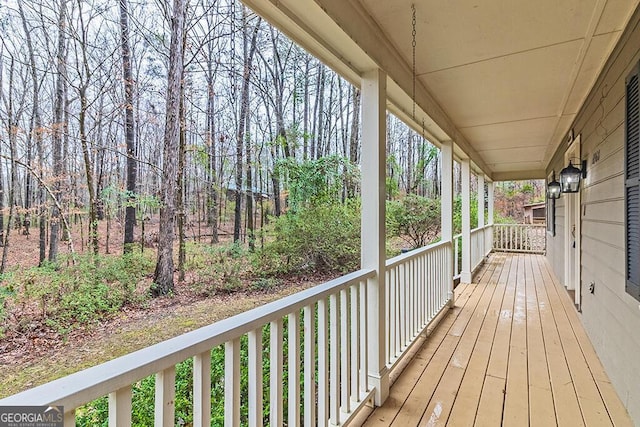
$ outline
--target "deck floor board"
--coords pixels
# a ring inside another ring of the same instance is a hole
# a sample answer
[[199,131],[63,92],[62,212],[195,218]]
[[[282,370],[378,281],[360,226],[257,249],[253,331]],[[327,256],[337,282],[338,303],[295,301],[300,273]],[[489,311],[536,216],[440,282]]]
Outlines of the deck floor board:
[[498,254],[491,256],[476,278],[477,283],[459,286],[456,290],[456,305],[435,329],[397,379],[390,390],[390,396],[383,406],[374,410],[363,425],[368,426],[510,426],[608,426],[629,426],[633,424],[616,394],[580,322],[579,317],[566,291],[554,276],[542,255]]

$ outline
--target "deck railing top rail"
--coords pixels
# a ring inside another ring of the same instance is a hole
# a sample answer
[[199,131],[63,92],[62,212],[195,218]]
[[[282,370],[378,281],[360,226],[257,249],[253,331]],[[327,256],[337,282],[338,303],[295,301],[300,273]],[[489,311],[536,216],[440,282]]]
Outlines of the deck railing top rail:
[[74,408],[136,382],[142,379],[234,339],[306,306],[326,298],[363,280],[375,277],[375,269],[363,269],[245,312],[126,355],[105,363],[0,400],[0,405],[63,405],[67,408]]
[[441,241],[410,251],[390,259],[386,261],[386,269],[388,270],[393,268],[399,265],[410,261],[411,260],[419,257],[425,253],[433,251],[445,246],[450,246],[452,242],[446,241]]

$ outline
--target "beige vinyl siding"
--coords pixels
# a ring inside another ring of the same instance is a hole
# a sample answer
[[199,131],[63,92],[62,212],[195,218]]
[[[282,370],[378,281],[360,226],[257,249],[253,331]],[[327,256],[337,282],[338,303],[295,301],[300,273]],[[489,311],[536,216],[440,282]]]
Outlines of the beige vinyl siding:
[[[546,252],[548,260],[560,282],[564,282],[564,248],[562,244],[556,244],[564,238],[564,210],[564,200],[562,197],[556,200],[555,219],[555,238],[548,234],[547,235],[547,248]],[[556,168],[556,177],[560,169]]]
[[[640,14],[637,9],[628,26],[577,116],[573,126],[575,135],[581,134],[581,158],[587,160],[588,177],[582,183],[582,240],[581,251],[582,311],[580,317],[615,388],[636,424],[640,426],[640,311],[638,302],[625,292],[624,155],[624,111],[625,78],[640,59]],[[559,280],[563,283],[564,267],[564,204],[562,196],[556,203],[556,237],[548,237],[548,258]],[[547,172],[555,170],[557,175],[565,165],[564,156],[567,146],[563,142],[556,152]],[[595,283],[595,293],[589,293],[589,284]],[[600,159],[593,163],[596,152]]]

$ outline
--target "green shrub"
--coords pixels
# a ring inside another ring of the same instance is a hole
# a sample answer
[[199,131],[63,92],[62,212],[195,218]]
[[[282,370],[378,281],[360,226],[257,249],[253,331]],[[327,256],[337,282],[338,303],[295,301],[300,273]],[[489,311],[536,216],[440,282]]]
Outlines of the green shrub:
[[398,201],[391,201],[387,202],[387,226],[389,235],[399,237],[411,245],[411,248],[417,248],[425,246],[433,241],[437,236],[440,229],[440,200],[430,199],[416,195],[410,194]]
[[250,271],[250,263],[248,259],[248,252],[238,243],[214,246],[193,242],[189,242],[186,247],[186,256],[185,269],[193,273],[194,277],[193,285],[196,291],[206,295],[211,295],[221,292],[231,292],[242,289],[242,274]]
[[[454,209],[453,216],[453,220],[454,234],[459,234],[462,230],[462,198],[460,194],[455,197],[453,209]],[[476,193],[471,193],[470,198],[470,220],[471,224],[470,229],[476,229],[478,222],[478,202]]]
[[302,208],[295,213],[290,212],[274,220],[270,225],[267,242],[262,250],[256,253],[257,270],[267,274],[273,274],[312,271],[330,273],[343,273],[358,270],[360,258],[360,205],[354,201],[349,201],[345,204],[334,204]]
[[340,201],[344,184],[354,186],[359,180],[359,169],[346,158],[335,155],[300,161],[293,158],[280,159],[276,164],[275,173],[283,177],[289,191],[288,200],[289,209],[294,212],[314,206],[336,203]]
[[48,325],[63,333],[67,332],[77,326],[95,322],[119,310],[126,304],[142,302],[146,295],[136,292],[138,282],[152,273],[154,264],[152,257],[133,253],[118,257],[83,255],[74,257],[75,263],[61,268],[67,261],[64,257],[60,257],[60,264],[50,264],[13,272],[5,277],[6,288],[20,290],[15,297],[19,304],[35,304],[39,307],[41,316]]
[[8,316],[7,305],[7,299],[15,297],[15,291],[13,286],[4,286],[0,285],[0,339],[4,337],[5,332],[6,328],[6,320]]
[[[175,412],[176,425],[193,425],[193,359],[188,359],[176,365],[176,379]],[[155,376],[149,376],[132,385],[132,427],[145,427],[154,425]],[[223,345],[211,349],[211,426],[224,426],[224,368],[225,350]],[[76,410],[76,425],[83,427],[88,426],[108,426],[108,397],[102,397],[86,404]],[[263,411],[263,424],[268,426],[270,411],[270,326],[267,324],[262,327],[262,351]],[[240,425],[248,425],[248,402],[246,398],[248,394],[248,337],[244,334],[240,340],[240,392],[241,396]],[[284,416],[286,420],[288,409],[285,398],[288,394],[288,359],[286,355],[283,359],[283,392]],[[288,318],[283,320],[283,356],[288,354]],[[304,373],[300,370],[301,406],[304,400]],[[300,342],[300,361],[304,360],[304,340],[302,335]],[[300,332],[304,334],[303,318],[300,314]],[[317,335],[317,318],[314,327]]]

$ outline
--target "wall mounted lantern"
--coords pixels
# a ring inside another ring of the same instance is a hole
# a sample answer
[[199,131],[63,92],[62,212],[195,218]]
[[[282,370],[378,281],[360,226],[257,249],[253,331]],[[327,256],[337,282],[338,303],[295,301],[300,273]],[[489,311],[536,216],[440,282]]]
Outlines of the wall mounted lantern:
[[561,194],[561,184],[556,180],[555,176],[555,172],[553,172],[552,181],[548,184],[547,188],[547,192],[548,198],[552,199],[556,199],[560,198]]
[[560,173],[560,184],[562,193],[576,193],[579,191],[581,178],[586,178],[586,160],[582,161],[582,169],[578,169],[577,167],[573,166],[571,159],[568,166],[563,169]]

